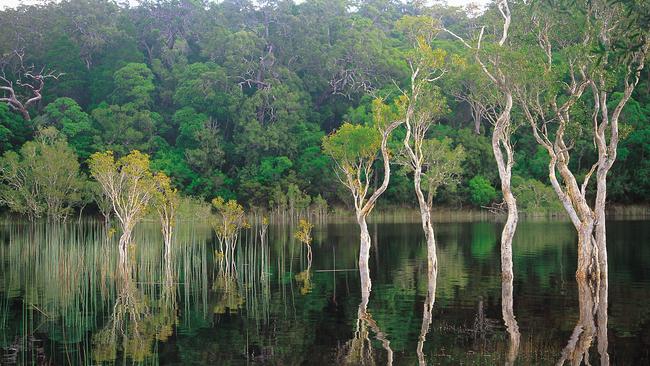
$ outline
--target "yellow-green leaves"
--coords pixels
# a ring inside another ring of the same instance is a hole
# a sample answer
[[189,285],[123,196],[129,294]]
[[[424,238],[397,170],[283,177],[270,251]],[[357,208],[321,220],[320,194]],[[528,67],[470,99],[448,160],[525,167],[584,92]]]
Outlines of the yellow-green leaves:
[[324,152],[332,157],[340,166],[344,167],[354,165],[359,161],[374,160],[380,147],[381,141],[381,137],[379,133],[376,129],[370,127],[358,125],[353,125],[346,122],[335,132],[323,138],[323,148]]
[[156,193],[154,178],[149,165],[149,156],[135,150],[128,155],[116,160],[112,151],[100,152],[92,154],[89,160],[90,174],[98,181],[106,197],[111,201],[114,211],[122,226],[123,234],[120,240],[121,245],[126,245],[130,240],[130,235],[133,228],[142,218],[150,207],[150,202]]
[[314,225],[307,220],[301,219],[299,222],[298,229],[294,235],[297,240],[306,245],[311,245],[312,239],[311,233]]
[[438,20],[428,16],[413,16],[407,15],[398,20],[396,26],[397,30],[405,34],[410,41],[419,43],[421,41],[429,43],[433,40],[440,30],[440,25]]
[[214,227],[218,237],[226,242],[233,240],[241,229],[249,226],[248,225],[244,209],[237,201],[233,200],[225,201],[222,197],[218,197],[212,200],[212,206],[216,209],[219,219],[214,225]]

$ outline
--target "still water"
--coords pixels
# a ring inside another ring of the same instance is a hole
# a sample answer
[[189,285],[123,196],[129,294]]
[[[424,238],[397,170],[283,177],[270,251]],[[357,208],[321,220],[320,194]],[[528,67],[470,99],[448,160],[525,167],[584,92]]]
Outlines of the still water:
[[[510,340],[503,318],[499,250],[500,223],[487,222],[436,224],[439,268],[435,281],[435,298],[430,314],[430,327],[423,321],[428,285],[426,250],[420,224],[369,224],[373,243],[370,267],[373,288],[363,315],[357,260],[358,230],[354,224],[326,224],[314,227],[313,262],[308,264],[306,247],[295,240],[292,225],[270,226],[267,238],[261,239],[255,227],[243,233],[234,264],[226,266],[215,250],[219,245],[207,223],[180,223],[170,258],[164,258],[162,240],[157,225],[144,223],[135,234],[135,244],[125,262],[118,260],[117,241],[98,223],[58,226],[3,223],[0,233],[0,345],[3,364],[65,365],[69,364],[262,365],[386,364],[391,359],[394,365],[431,364],[501,365],[512,360]],[[580,316],[580,292],[574,276],[576,264],[576,236],[570,224],[563,222],[522,222],[514,239],[514,312],[520,335],[515,364],[554,364],[569,353]],[[596,363],[605,354],[613,365],[650,365],[650,221],[613,221],[608,224],[609,284],[604,303],[608,309],[606,337],[598,337],[587,357]]]

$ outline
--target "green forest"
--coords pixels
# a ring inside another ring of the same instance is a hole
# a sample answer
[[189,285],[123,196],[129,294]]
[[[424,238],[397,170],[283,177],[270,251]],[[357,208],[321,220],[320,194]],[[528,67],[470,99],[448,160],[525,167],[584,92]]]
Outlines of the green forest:
[[[506,50],[498,48],[504,20],[497,2],[482,11],[416,1],[380,0],[269,0],[265,1],[143,0],[135,7],[108,0],[66,0],[0,10],[0,202],[5,210],[32,217],[61,217],[84,209],[106,211],[97,177],[103,164],[146,164],[162,189],[176,189],[184,196],[209,202],[218,197],[270,212],[354,208],[346,175],[359,160],[359,183],[376,190],[387,166],[391,168],[390,182],[378,204],[382,207],[417,207],[418,199],[413,193],[413,168],[404,149],[405,135],[421,133],[423,144],[415,146],[425,163],[423,188],[431,205],[454,208],[502,207],[502,189],[492,146],[494,128],[504,109],[502,90],[489,80],[507,70],[502,79],[515,86],[507,142],[512,151],[512,189],[521,211],[533,213],[564,211],[549,178],[549,151],[531,130],[529,120],[545,120],[539,131],[547,131],[545,115],[554,103],[572,101],[566,112],[572,119],[565,130],[549,118],[549,135],[564,132],[566,167],[589,188],[598,182],[590,177],[599,158],[599,130],[593,128],[592,115],[623,105],[617,127],[616,161],[607,175],[607,203],[646,204],[650,196],[650,71],[642,69],[648,45],[636,41],[635,29],[648,29],[647,3],[634,0],[613,2],[627,11],[627,34],[612,34],[626,44],[576,41],[591,15],[569,1],[514,2],[507,11],[513,18]],[[574,54],[588,54],[592,69],[607,71],[602,85],[585,85],[582,97],[562,90],[575,80]],[[521,21],[546,11],[555,15],[549,22]],[[591,102],[598,90],[609,95],[598,108]],[[410,116],[424,125],[393,126]],[[382,135],[386,131],[386,161],[380,152]],[[587,200],[596,199],[594,189],[586,191]],[[628,82],[636,86],[626,95]],[[610,126],[602,135],[611,138]],[[544,34],[542,24],[553,29]]]

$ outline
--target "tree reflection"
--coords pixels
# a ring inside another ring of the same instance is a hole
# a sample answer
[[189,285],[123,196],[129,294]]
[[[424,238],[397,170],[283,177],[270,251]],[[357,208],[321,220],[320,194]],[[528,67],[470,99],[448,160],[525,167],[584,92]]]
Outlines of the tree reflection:
[[213,284],[213,289],[217,295],[216,303],[213,309],[215,314],[225,314],[227,311],[232,313],[238,311],[244,304],[244,299],[239,290],[237,272],[237,267],[234,256],[217,255],[218,269],[218,273]]
[[152,317],[150,309],[142,292],[137,288],[132,263],[123,257],[119,259],[116,271],[116,299],[108,323],[98,332],[93,336],[93,353],[95,361],[101,362],[115,360],[117,356],[117,346],[120,339],[124,353],[139,362],[152,353],[146,338],[147,329],[146,324]]
[[376,365],[376,361],[374,355],[370,338],[370,330],[374,333],[377,340],[381,342],[382,346],[387,351],[387,365],[392,365],[393,359],[393,352],[386,334],[382,332],[378,325],[369,312],[367,307],[371,290],[371,286],[370,279],[363,274],[369,272],[367,261],[359,261],[360,265],[366,268],[360,268],[362,299],[358,309],[358,314],[353,338],[347,342],[343,349],[339,351],[339,364],[348,365]]
[[505,365],[514,365],[519,350],[520,340],[520,334],[517,322],[514,315],[513,286],[513,277],[502,277],[502,315],[509,337],[508,351],[506,357]]
[[432,313],[435,300],[437,280],[437,265],[432,269],[429,265],[427,272],[427,297],[426,297],[423,309],[423,318],[417,348],[418,361],[420,365],[427,365],[423,350],[424,343],[426,340],[426,336],[429,331],[430,325],[432,321]]
[[607,332],[608,284],[607,279],[585,279],[577,278],[579,298],[579,319],[567,344],[563,351],[557,365],[562,365],[567,361],[574,365],[579,365],[583,362],[590,365],[589,351],[594,341],[594,338],[598,338],[597,345],[601,365],[609,365],[609,361]]
[[93,336],[93,356],[96,362],[112,361],[116,359],[120,350],[128,357],[137,362],[141,362],[153,354],[153,345],[156,340],[166,341],[173,332],[173,328],[178,322],[176,293],[177,289],[176,274],[171,253],[165,254],[163,277],[161,285],[160,297],[156,303],[150,304],[151,298],[142,289],[138,287],[134,269],[135,263],[127,258],[120,257],[117,263],[115,282],[116,297],[110,317],[106,325]]

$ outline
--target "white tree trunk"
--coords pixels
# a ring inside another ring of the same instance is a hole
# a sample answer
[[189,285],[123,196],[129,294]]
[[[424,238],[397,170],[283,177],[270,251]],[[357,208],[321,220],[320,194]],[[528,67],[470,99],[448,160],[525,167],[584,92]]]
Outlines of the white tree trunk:
[[357,218],[360,229],[360,249],[358,262],[361,282],[362,298],[366,298],[366,303],[371,290],[371,282],[369,266],[369,258],[370,254],[371,240],[366,221],[366,217],[360,214]]
[[[511,184],[511,171],[514,164],[514,156],[510,140],[510,113],[513,103],[512,93],[505,93],[506,103],[502,112],[496,121],[492,138],[492,147],[498,169],[503,197],[508,207],[508,216],[501,235],[501,262],[502,278],[513,278],[512,249],[512,242],[516,229],[518,221],[518,211],[515,198],[512,193]],[[504,159],[502,148],[507,153]]]

